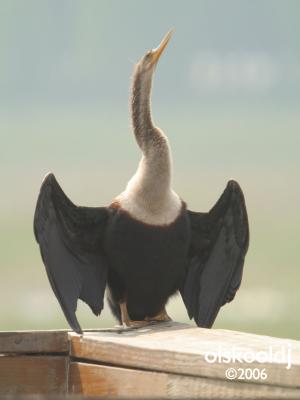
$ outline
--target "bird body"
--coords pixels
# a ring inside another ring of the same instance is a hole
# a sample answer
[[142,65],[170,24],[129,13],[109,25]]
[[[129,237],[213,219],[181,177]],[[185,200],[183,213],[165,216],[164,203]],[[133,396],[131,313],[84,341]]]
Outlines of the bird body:
[[[163,310],[170,296],[177,292],[183,281],[188,260],[188,253],[190,242],[189,233],[190,229],[185,206],[183,205],[179,216],[171,223],[167,225],[150,225],[133,218],[125,211],[120,208],[113,208],[111,218],[106,232],[105,249],[109,266],[107,283],[110,290],[110,302],[115,302],[114,310],[120,302],[126,300],[127,308],[131,320],[143,320],[147,317],[153,317]],[[120,320],[120,314],[115,314]]]
[[[170,296],[177,292],[184,278],[189,246],[189,222],[186,211],[186,206],[171,187],[172,167],[171,150],[166,136],[161,129],[155,127],[152,121],[150,102],[152,78],[157,58],[154,62],[147,54],[140,61],[135,68],[132,85],[131,106],[132,125],[137,142],[142,152],[142,156],[136,172],[127,185],[126,189],[115,199],[110,208],[113,212],[106,234],[105,247],[109,266],[107,283],[110,291],[109,297],[112,310],[117,318],[121,321],[121,314],[118,305],[126,299],[126,305],[129,316],[132,320],[143,320],[147,317],[154,317],[162,311]],[[163,42],[161,46],[168,42],[169,36]]]
[[170,32],[163,40],[157,49],[147,52],[137,64],[134,73],[131,93],[131,112],[134,135],[143,155],[136,172],[120,195],[116,197],[108,207],[89,208],[75,206],[62,191],[53,174],[47,176],[42,185],[35,212],[34,229],[50,283],[70,325],[79,334],[81,329],[75,314],[78,297],[86,302],[97,316],[102,311],[104,291],[107,286],[108,301],[113,313],[120,322],[127,325],[143,324],[153,320],[159,321],[170,319],[164,309],[168,300],[174,293],[180,292],[190,318],[194,318],[198,326],[211,327],[221,306],[232,300],[241,282],[244,260],[248,247],[249,236],[247,215],[243,194],[236,181],[230,181],[219,200],[208,213],[199,213],[188,210],[185,203],[172,189],[172,160],[170,147],[166,135],[153,124],[151,113],[151,90],[153,74],[158,60],[170,38]]

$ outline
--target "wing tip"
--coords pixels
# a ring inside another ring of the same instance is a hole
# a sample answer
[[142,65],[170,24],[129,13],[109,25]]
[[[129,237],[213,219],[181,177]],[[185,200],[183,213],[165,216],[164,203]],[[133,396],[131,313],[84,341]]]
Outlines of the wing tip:
[[239,204],[239,212],[238,214],[240,219],[243,220],[244,224],[244,228],[243,233],[239,232],[242,238],[241,240],[238,236],[237,240],[237,244],[238,243],[240,247],[244,247],[246,253],[249,246],[249,225],[247,209],[244,194],[238,182],[232,179],[228,181],[227,187],[231,192],[234,197],[236,204]]
[[48,172],[43,178],[39,193],[36,204],[34,215],[33,228],[36,241],[39,243],[39,232],[43,229],[44,223],[44,219],[42,215],[42,210],[44,206],[43,204],[48,197],[54,182],[56,182],[55,176],[52,172]]
[[232,178],[228,181],[227,186],[227,188],[233,190],[237,190],[242,191],[240,184],[235,180]]
[[227,184],[225,191],[229,191],[240,201],[241,201],[245,209],[246,209],[245,201],[245,197],[242,189],[239,183],[233,179],[230,179]]
[[54,176],[53,172],[49,171],[50,172],[47,172],[43,178],[42,183],[41,187],[42,186],[43,186],[48,183],[54,183],[52,182],[56,181],[55,174]]
[[76,328],[75,327],[71,329],[75,332],[75,333],[79,335],[83,335],[83,332],[81,328],[82,327]]
[[194,317],[194,319],[198,327],[209,329],[212,327],[215,321],[220,308],[220,306],[216,313],[215,311],[214,313],[213,313],[206,310],[206,312],[204,315],[199,312],[198,311],[198,315]]
[[68,312],[68,310],[66,311],[60,302],[61,305],[66,318],[72,330],[76,333],[80,335],[84,334],[83,333],[82,329],[79,323],[75,314],[75,312],[70,315]]

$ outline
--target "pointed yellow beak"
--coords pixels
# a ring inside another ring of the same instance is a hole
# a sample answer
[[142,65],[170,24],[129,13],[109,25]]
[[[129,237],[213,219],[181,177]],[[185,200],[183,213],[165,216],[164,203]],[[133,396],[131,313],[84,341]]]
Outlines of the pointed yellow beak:
[[173,29],[169,31],[163,39],[160,44],[157,48],[152,50],[152,63],[155,64],[157,63],[162,53],[166,47],[174,31],[174,29]]

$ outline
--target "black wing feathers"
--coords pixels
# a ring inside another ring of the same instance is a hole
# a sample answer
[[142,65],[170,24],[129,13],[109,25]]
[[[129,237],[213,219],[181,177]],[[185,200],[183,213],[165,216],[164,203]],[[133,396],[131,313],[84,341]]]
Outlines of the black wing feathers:
[[42,185],[37,203],[34,220],[34,230],[36,239],[40,246],[41,253],[50,283],[57,298],[71,327],[77,332],[82,332],[75,314],[78,297],[86,302],[97,316],[103,308],[103,299],[106,283],[107,266],[102,251],[101,245],[108,216],[107,208],[99,208],[77,207],[69,200],[60,187],[53,174],[49,174],[45,179]]
[[208,213],[198,213],[189,211],[192,233],[192,239],[190,255],[190,262],[184,287],[180,290],[190,318],[194,318],[198,326],[211,327],[221,306],[232,300],[241,283],[245,255],[248,249],[249,237],[248,221],[244,198],[243,194],[238,184],[234,181],[230,181],[222,195],[216,204]]

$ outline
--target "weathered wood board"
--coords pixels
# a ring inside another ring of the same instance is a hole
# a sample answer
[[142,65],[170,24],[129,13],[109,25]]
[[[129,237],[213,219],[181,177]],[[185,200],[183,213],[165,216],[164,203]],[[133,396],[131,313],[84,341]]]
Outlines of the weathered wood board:
[[3,353],[68,353],[68,331],[64,330],[58,331],[50,331],[28,331],[6,332],[0,332],[0,354]]
[[291,388],[255,384],[212,379],[160,372],[155,372],[92,364],[77,362],[71,362],[70,369],[69,392],[71,394],[90,396],[103,396],[105,397],[139,399],[143,398],[160,399],[182,399],[186,398],[193,399],[226,399],[228,400],[237,399],[241,400],[246,399],[299,399],[299,392]]
[[29,395],[66,394],[68,367],[69,340],[68,331],[30,331],[8,332],[0,332],[0,395]]
[[[0,395],[66,395],[101,396],[115,398],[161,398],[176,399],[183,398],[218,399],[300,399],[300,342],[232,331],[200,329],[189,325],[170,322],[153,325],[138,329],[103,329],[95,331],[86,331],[80,336],[70,331],[0,332]],[[246,362],[242,359],[226,361],[213,358],[219,354],[236,351],[242,354],[266,354],[272,349],[286,356],[273,360],[269,352],[266,359]],[[243,379],[226,379],[225,372],[229,368],[265,369],[268,376],[264,379],[258,379],[253,376]],[[290,355],[291,365],[288,369],[288,351]]]
[[2,356],[0,359],[0,395],[16,395],[49,394],[66,394],[67,372],[67,368],[68,362],[66,357],[60,356],[56,357],[52,356]]
[[[116,365],[156,371],[162,371],[185,375],[199,376],[217,379],[225,379],[225,371],[229,368],[251,368],[266,369],[267,377],[265,383],[270,385],[289,386],[295,387],[296,382],[300,388],[300,342],[294,340],[274,338],[270,337],[231,331],[199,328],[184,324],[175,324],[171,322],[136,330],[130,330],[119,333],[113,331],[86,332],[81,336],[71,333],[71,356]],[[287,360],[270,360],[260,363],[255,361],[250,363],[238,362],[207,362],[205,356],[212,360],[214,355],[236,352],[254,354],[261,353],[269,353],[271,348],[274,353],[282,351],[291,355],[291,368],[287,369]],[[254,378],[246,381],[258,383]]]

